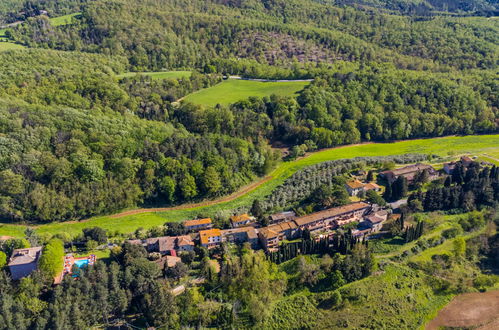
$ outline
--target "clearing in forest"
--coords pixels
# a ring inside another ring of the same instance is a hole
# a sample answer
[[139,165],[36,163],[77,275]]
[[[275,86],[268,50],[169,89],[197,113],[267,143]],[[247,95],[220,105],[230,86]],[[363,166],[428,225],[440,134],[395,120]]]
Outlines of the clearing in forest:
[[52,26],[57,27],[55,26],[60,26],[67,25],[71,23],[73,18],[79,18],[81,17],[81,13],[79,12],[77,13],[75,13],[67,15],[51,18],[50,17],[50,22]]
[[196,104],[208,106],[214,106],[218,104],[226,105],[252,97],[263,97],[275,94],[281,96],[291,96],[295,95],[311,82],[307,81],[289,81],[267,82],[238,79],[228,79],[214,86],[193,93],[186,96],[183,100]]

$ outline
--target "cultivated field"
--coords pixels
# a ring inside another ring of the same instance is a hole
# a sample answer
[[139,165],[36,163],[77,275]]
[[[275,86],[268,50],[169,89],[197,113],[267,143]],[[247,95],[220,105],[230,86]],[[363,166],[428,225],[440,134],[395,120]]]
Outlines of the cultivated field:
[[209,88],[203,89],[187,96],[183,100],[197,104],[209,106],[213,106],[217,104],[229,104],[246,99],[252,96],[259,97],[269,96],[273,94],[281,96],[291,96],[302,90],[310,82],[303,81],[268,82],[241,80],[237,79],[230,79]]
[[[211,216],[220,211],[226,211],[250,205],[255,198],[261,199],[269,194],[287,178],[297,171],[307,166],[330,160],[367,156],[379,156],[396,155],[410,153],[418,153],[433,154],[445,157],[452,155],[456,157],[461,154],[478,154],[499,152],[499,135],[484,135],[482,136],[450,137],[412,140],[390,143],[369,143],[323,150],[312,153],[307,156],[291,162],[282,162],[275,170],[270,173],[271,179],[261,179],[261,184],[252,184],[252,189],[245,189],[244,195],[234,194],[234,199],[225,197],[220,200],[203,203],[192,206],[184,206],[180,209],[164,209],[157,212],[150,212],[146,209],[120,217],[107,216],[93,218],[87,221],[58,223],[37,226],[36,229],[39,234],[52,234],[64,232],[73,235],[79,234],[84,227],[99,226],[106,229],[123,233],[130,233],[140,227],[147,228],[161,225],[168,221],[180,221],[196,217],[201,214],[205,216]],[[0,225],[0,235],[23,236],[25,226],[19,225],[6,225]]]
[[118,80],[119,79],[136,76],[137,75],[146,75],[152,77],[152,79],[158,80],[163,79],[174,79],[190,77],[190,76],[192,72],[190,71],[167,71],[163,72],[130,72],[118,75],[117,76]]
[[438,314],[426,327],[427,330],[437,330],[442,328],[477,329],[496,329],[499,324],[499,290],[479,293],[466,293],[455,297],[447,306],[440,310]]

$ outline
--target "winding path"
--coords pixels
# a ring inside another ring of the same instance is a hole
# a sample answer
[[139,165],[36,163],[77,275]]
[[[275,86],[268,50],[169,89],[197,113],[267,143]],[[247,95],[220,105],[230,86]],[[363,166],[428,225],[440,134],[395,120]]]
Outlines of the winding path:
[[243,187],[230,195],[222,197],[218,199],[213,200],[209,200],[196,203],[184,204],[172,207],[156,208],[143,208],[130,210],[121,212],[110,216],[110,218],[118,218],[126,216],[152,212],[163,212],[175,210],[191,209],[213,205],[234,200],[254,190],[260,186],[273,178],[272,176],[267,176],[248,185]]

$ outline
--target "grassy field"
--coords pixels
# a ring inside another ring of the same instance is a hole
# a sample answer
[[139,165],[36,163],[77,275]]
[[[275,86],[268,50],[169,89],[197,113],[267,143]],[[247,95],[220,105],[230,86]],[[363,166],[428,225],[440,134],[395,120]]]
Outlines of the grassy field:
[[[458,292],[454,290],[435,290],[435,278],[443,278],[456,285],[463,278],[469,290],[473,291],[471,280],[481,272],[475,262],[463,259],[455,259],[449,269],[444,267],[435,275],[427,268],[413,267],[415,263],[431,263],[432,255],[445,253],[453,256],[453,239],[448,239],[442,244],[424,250],[404,258],[392,259],[393,254],[384,255],[376,254],[379,268],[369,277],[350,283],[339,288],[343,303],[340,308],[333,306],[331,298],[334,291],[325,290],[319,285],[310,289],[305,289],[286,296],[270,307],[271,313],[264,326],[265,329],[309,328],[320,329],[423,329],[427,323],[437,315],[438,311],[448,303]],[[442,231],[456,225],[458,219],[466,215],[447,215],[436,213],[420,214],[430,230],[418,240],[426,241],[435,236],[441,237]],[[293,281],[299,274],[296,268],[297,259],[293,259],[278,266],[288,275],[288,280]],[[392,247],[396,255],[415,247],[415,241],[408,244],[395,242]],[[459,235],[467,240],[486,231],[486,227],[476,231]],[[475,310],[476,314],[484,314],[480,305]],[[499,284],[486,288],[491,291],[498,288]],[[309,261],[316,257],[306,256]],[[492,312],[489,307],[489,316],[494,316]],[[482,307],[488,303],[482,301]],[[374,246],[375,250],[381,247]],[[463,318],[468,318],[467,313]]]
[[74,13],[72,14],[67,15],[51,18],[50,19],[51,25],[55,27],[56,26],[60,26],[67,25],[71,23],[73,18],[81,16],[81,13]]
[[0,38],[0,52],[10,50],[24,49],[25,47],[25,46],[18,44],[12,42],[4,41]]
[[[283,162],[270,174],[272,178],[248,193],[231,201],[219,203],[214,205],[153,213],[145,213],[117,218],[112,218],[108,216],[96,217],[84,222],[53,223],[36,227],[37,232],[41,234],[52,234],[64,232],[73,235],[79,234],[84,227],[99,226],[106,229],[123,233],[129,233],[141,227],[149,228],[161,225],[168,221],[180,221],[196,217],[200,215],[211,216],[220,211],[226,211],[241,207],[248,207],[255,198],[261,199],[269,194],[295,172],[307,166],[330,160],[367,156],[382,156],[415,153],[433,154],[443,156],[465,154],[475,154],[495,152],[499,151],[499,135],[484,135],[482,136],[451,137],[413,140],[390,143],[378,143],[364,144],[324,150],[313,153],[307,156],[291,162]],[[0,235],[22,236],[25,226],[11,225],[0,225]]]
[[138,74],[145,75],[152,77],[152,79],[158,80],[163,79],[174,79],[190,77],[190,76],[192,72],[190,71],[167,71],[163,72],[130,72],[118,75],[117,76],[118,79],[121,79],[138,75]]
[[229,104],[246,99],[252,96],[259,97],[269,96],[273,94],[284,96],[291,96],[302,90],[309,82],[298,81],[294,82],[265,82],[230,79],[209,88],[200,90],[185,97],[184,100],[197,104],[209,106],[213,106],[217,104]]
[[347,300],[342,308],[338,309],[332,307],[329,298],[333,291],[318,293],[313,293],[306,291],[283,298],[273,306],[271,316],[264,325],[264,329],[289,329],[293,328],[320,329],[414,329],[428,321],[432,315],[450,301],[452,295],[436,295],[426,281],[427,276],[422,273],[401,265],[389,264],[383,269],[364,279],[346,285],[339,289],[344,301]]

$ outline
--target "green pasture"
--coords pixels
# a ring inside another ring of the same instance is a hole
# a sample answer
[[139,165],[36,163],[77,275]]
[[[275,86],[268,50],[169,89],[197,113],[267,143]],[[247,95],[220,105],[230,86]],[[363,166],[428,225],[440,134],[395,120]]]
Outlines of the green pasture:
[[81,13],[75,13],[67,15],[51,18],[50,19],[51,25],[55,27],[58,26],[68,25],[68,24],[72,23],[73,18],[79,18],[81,15]]
[[217,104],[229,104],[246,99],[250,97],[262,97],[274,94],[281,96],[291,96],[302,90],[309,82],[298,81],[282,82],[264,82],[243,80],[233,79],[229,79],[209,88],[203,89],[186,96],[183,100],[193,103],[208,106],[214,106]]
[[120,79],[131,77],[133,77],[137,75],[146,75],[152,77],[152,79],[156,80],[167,79],[174,79],[185,78],[189,77],[193,73],[190,71],[166,71],[164,72],[128,72],[123,74],[117,75],[117,78]]
[[[477,154],[499,152],[499,135],[482,135],[480,136],[450,137],[412,140],[390,143],[370,143],[323,150],[312,153],[307,156],[291,162],[283,162],[274,170],[270,174],[273,178],[254,190],[232,201],[219,203],[215,205],[153,213],[145,213],[117,218],[103,217],[96,217],[84,222],[55,223],[37,226],[36,231],[41,234],[53,234],[65,232],[71,235],[77,235],[84,227],[97,226],[122,233],[129,233],[141,227],[149,228],[161,225],[168,221],[181,221],[201,215],[206,216],[212,216],[219,211],[231,210],[240,207],[248,207],[254,199],[262,199],[297,171],[307,166],[330,160],[368,156],[380,156],[397,155],[409,153],[417,153],[432,154],[443,156],[466,154]],[[24,226],[0,224],[0,235],[23,236]]]
[[450,301],[453,295],[448,294],[435,294],[428,282],[428,276],[405,266],[393,263],[385,266],[374,274],[361,280],[350,283],[338,289],[343,299],[348,301],[343,307],[338,309],[332,306],[331,297],[334,291],[316,292],[311,292],[307,290],[282,298],[270,307],[270,315],[266,320],[263,328],[268,329],[307,328],[334,329],[344,328],[353,329],[413,329],[418,325],[422,325],[432,318],[434,313]]
[[2,39],[0,36],[0,52],[9,50],[13,50],[24,49],[25,47],[25,46],[11,42],[9,42],[5,39]]

